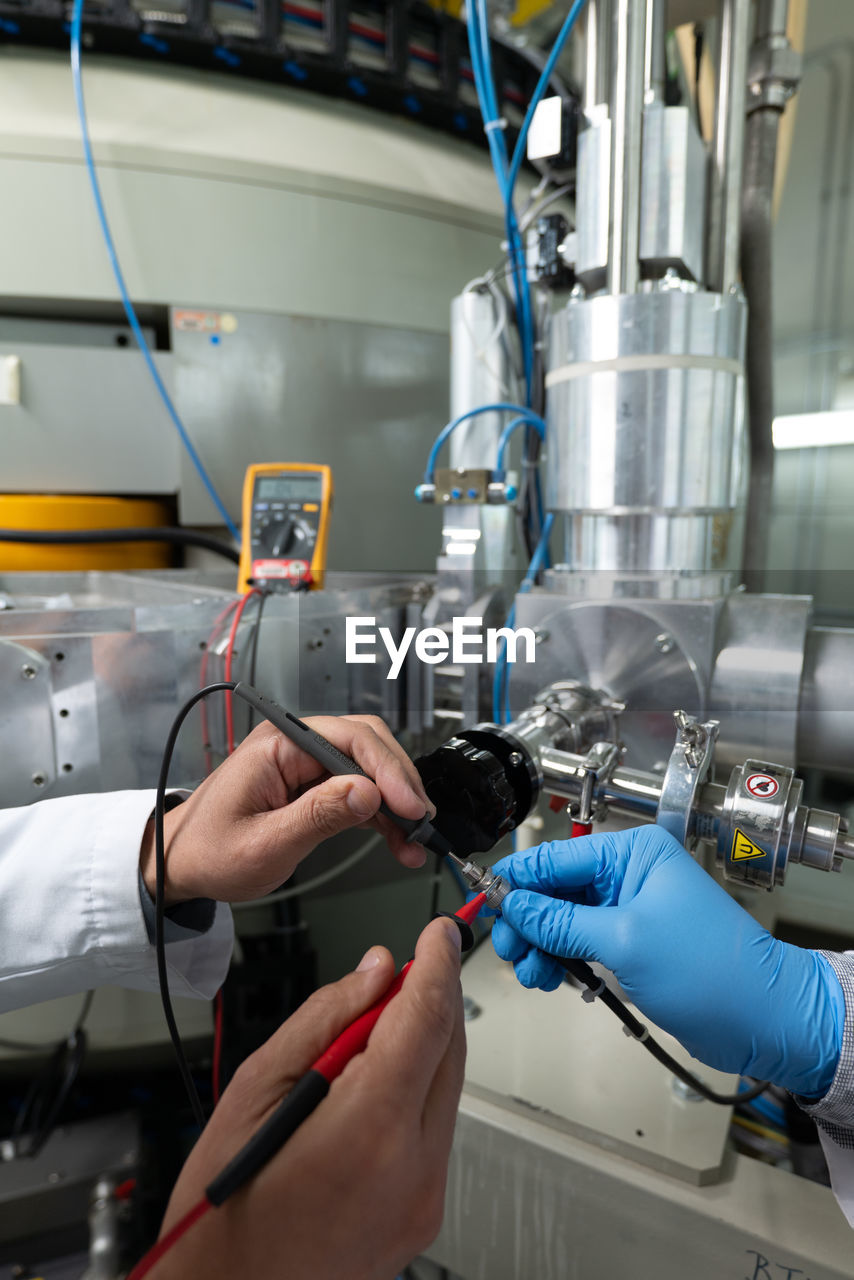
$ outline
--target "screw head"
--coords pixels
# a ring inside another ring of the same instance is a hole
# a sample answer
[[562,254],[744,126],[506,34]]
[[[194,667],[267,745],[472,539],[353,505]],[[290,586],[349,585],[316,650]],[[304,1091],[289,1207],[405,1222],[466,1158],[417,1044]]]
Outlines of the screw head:
[[514,751],[508,757],[508,764],[513,767],[517,767],[523,763],[523,758],[520,752]]
[[32,775],[32,782],[34,786],[41,787],[45,785],[46,781],[46,775],[40,772],[37,772]]
[[654,643],[656,648],[660,653],[665,654],[671,653],[675,646],[674,638],[665,631],[656,636]]
[[36,668],[28,663],[22,666],[21,670],[21,674],[24,679],[31,679],[35,677],[37,673]]

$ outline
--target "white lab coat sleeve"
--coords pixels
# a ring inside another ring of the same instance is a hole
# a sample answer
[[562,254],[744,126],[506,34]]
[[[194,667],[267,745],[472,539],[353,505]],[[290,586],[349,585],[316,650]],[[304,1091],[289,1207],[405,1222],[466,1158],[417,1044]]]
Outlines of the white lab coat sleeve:
[[[139,892],[139,856],[143,831],[154,807],[154,790],[63,797],[0,812],[0,1012],[103,985],[116,985],[156,991],[157,987],[155,951],[148,938]],[[174,995],[212,998],[224,979],[232,952],[233,932],[230,909],[219,903],[210,929],[190,939],[169,943],[166,947],[170,989]]]
[[803,1099],[797,1099],[802,1108],[815,1119],[830,1174],[833,1191],[849,1223],[854,1227],[854,952],[838,953],[823,951],[822,953],[834,969],[840,981],[845,999],[845,1020],[839,1062],[830,1088],[823,1098],[812,1104],[806,1104]]

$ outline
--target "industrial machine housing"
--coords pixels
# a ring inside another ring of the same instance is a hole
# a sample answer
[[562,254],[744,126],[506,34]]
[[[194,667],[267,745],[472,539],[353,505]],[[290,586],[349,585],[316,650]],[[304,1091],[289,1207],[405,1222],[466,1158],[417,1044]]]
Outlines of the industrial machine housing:
[[[551,565],[523,584],[513,494],[531,463],[527,441],[498,466],[507,412],[479,412],[448,434],[449,463],[411,494],[445,413],[447,304],[450,308],[450,420],[525,396],[495,263],[503,230],[486,163],[465,144],[337,102],[94,60],[85,73],[102,183],[137,257],[130,284],[150,334],[168,333],[155,357],[229,508],[236,511],[245,467],[267,457],[331,464],[337,489],[323,589],[272,593],[264,603],[255,684],[295,712],[379,713],[414,751],[438,808],[437,825],[465,851],[487,853],[514,831],[522,846],[569,829],[543,800],[558,796],[576,821],[597,825],[659,821],[769,924],[780,899],[809,923],[799,868],[849,878],[854,840],[839,809],[804,801],[804,774],[854,775],[854,628],[816,624],[811,596],[765,592],[772,457],[771,261],[772,199],[781,116],[801,73],[787,34],[788,0],[718,0],[712,138],[704,141],[690,97],[672,105],[666,92],[668,7],[664,0],[587,0],[571,119],[578,130],[573,193],[525,229],[526,261],[539,337],[536,398],[547,429],[539,464],[551,531]],[[465,966],[470,1060],[450,1174],[449,1215],[429,1257],[463,1277],[736,1277],[766,1268],[828,1280],[851,1275],[849,1232],[825,1187],[732,1151],[728,1114],[688,1095],[568,985],[552,996],[523,991],[485,946]],[[3,46],[0,177],[17,198],[0,206],[3,240],[22,247],[4,269],[1,347],[21,362],[24,392],[0,405],[9,429],[4,486],[11,493],[175,494],[183,525],[212,527],[211,503],[159,414],[115,309],[72,133],[66,63],[58,53]],[[181,570],[8,573],[0,579],[0,665],[4,682],[2,802],[9,806],[69,793],[153,785],[172,715],[199,685],[199,662],[222,654],[221,612],[236,599],[236,574],[199,559]],[[495,670],[483,664],[424,663],[411,651],[394,681],[381,651],[372,665],[345,662],[345,620],[372,616],[398,643],[408,627],[450,629],[459,616],[501,628],[510,617],[536,635],[536,662],[509,666],[494,715]],[[113,993],[92,1026],[95,1051],[162,1040],[154,1000]],[[195,782],[224,743],[222,708],[211,702],[206,729],[189,724],[174,761],[177,781]],[[361,864],[337,888],[405,893],[390,871]],[[0,1168],[0,1202],[16,1203],[15,1163]],[[165,144],[147,110],[153,92],[172,126]],[[181,1018],[191,1035],[205,1035],[206,1011],[188,1007]],[[67,1001],[40,1014],[66,1026]],[[703,1075],[729,1091],[735,1082],[711,1070]],[[32,1010],[9,1019],[26,1036]],[[324,896],[311,925],[323,937]],[[331,977],[341,941],[325,950]],[[167,245],[157,219],[171,209]]]

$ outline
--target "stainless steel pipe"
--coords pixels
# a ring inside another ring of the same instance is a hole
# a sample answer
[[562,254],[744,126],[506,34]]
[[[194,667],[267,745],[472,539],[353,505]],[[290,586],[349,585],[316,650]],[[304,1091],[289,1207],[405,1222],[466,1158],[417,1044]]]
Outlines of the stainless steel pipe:
[[613,60],[610,102],[611,152],[610,209],[606,287],[610,294],[634,293],[639,283],[639,247],[641,152],[643,117],[646,5],[635,0],[614,0],[613,17]]
[[749,38],[750,0],[722,0],[719,25],[718,72],[714,134],[710,175],[706,283],[709,290],[727,293],[737,284],[739,265],[739,238],[747,63]]

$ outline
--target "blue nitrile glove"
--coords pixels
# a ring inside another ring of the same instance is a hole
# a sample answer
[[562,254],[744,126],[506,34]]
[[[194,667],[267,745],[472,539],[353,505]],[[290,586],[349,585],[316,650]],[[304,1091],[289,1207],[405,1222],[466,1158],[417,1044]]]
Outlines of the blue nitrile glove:
[[841,1047],[845,1006],[841,986],[831,965],[821,954],[776,940],[747,913],[661,827],[650,825],[641,828],[544,844],[501,860],[493,868],[519,890],[506,897],[491,937],[499,957],[513,962],[519,980],[527,987],[557,988],[565,972],[543,953],[599,962],[614,973],[637,1008],[676,1038],[697,1058],[713,1068],[767,1080],[812,1099],[826,1093],[832,1082]]

